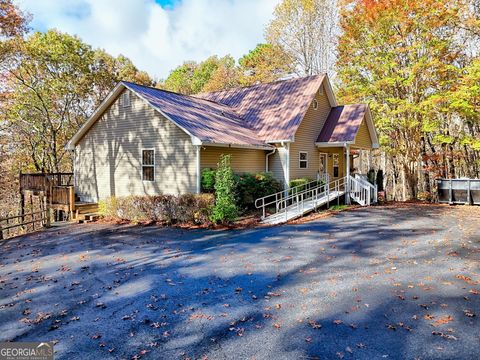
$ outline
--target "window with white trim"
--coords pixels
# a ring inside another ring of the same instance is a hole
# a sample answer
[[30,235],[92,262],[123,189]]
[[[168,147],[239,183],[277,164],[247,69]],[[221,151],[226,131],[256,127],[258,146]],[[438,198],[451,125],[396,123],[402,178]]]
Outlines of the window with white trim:
[[315,98],[312,103],[313,109],[316,110],[318,109],[318,102]]
[[304,169],[308,168],[308,153],[306,152],[301,151],[300,153],[299,151],[299,168]]
[[333,176],[335,177],[339,177],[339,155],[338,153],[334,153],[333,156]]
[[142,180],[145,181],[155,181],[155,150],[153,149],[142,149]]
[[129,107],[130,105],[130,92],[126,90],[126,91],[123,92],[121,99],[121,103],[122,107]]

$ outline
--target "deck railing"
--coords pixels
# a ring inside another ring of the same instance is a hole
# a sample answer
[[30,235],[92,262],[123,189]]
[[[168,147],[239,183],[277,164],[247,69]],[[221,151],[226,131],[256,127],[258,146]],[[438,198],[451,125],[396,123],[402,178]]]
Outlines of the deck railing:
[[54,204],[69,205],[73,205],[74,201],[74,187],[72,186],[53,186],[51,189],[51,204],[56,205]]
[[43,191],[47,192],[51,187],[56,186],[73,186],[73,173],[20,173],[20,190],[39,191]]

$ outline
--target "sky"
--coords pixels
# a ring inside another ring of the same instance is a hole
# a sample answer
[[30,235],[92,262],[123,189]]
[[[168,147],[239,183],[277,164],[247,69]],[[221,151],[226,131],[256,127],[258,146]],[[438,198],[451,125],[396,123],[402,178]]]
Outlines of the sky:
[[31,26],[34,30],[44,31],[51,28],[79,36],[85,42],[95,47],[103,48],[114,56],[122,54],[130,58],[139,69],[147,71],[150,75],[158,79],[166,78],[171,70],[188,60],[200,61],[212,55],[223,56],[229,54],[238,59],[264,40],[264,28],[272,17],[273,9],[279,0],[53,0],[17,0],[16,5],[33,15]]

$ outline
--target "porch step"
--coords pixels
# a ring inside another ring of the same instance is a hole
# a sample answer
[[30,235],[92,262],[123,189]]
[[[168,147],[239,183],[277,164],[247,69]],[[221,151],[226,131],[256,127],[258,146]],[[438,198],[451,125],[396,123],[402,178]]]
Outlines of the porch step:
[[79,223],[86,223],[97,220],[98,219],[100,215],[96,212],[94,213],[90,213],[78,215],[78,217],[77,219]]
[[75,220],[79,222],[87,222],[92,221],[98,218],[99,217],[98,210],[99,210],[98,203],[75,202],[75,207],[74,220]]
[[75,209],[78,214],[83,214],[97,212],[98,210],[98,203],[90,203],[78,202],[76,203],[75,204]]

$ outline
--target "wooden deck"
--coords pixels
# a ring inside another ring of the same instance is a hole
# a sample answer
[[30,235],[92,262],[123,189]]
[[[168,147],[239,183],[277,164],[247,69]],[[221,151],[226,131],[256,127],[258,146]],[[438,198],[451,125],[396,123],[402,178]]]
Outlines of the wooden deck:
[[38,196],[45,197],[49,208],[63,213],[63,217],[67,217],[71,220],[85,220],[87,214],[92,215],[98,212],[98,203],[84,203],[77,201],[75,192],[74,181],[74,173],[30,173],[24,174],[20,173],[20,190],[22,205],[24,208],[25,201],[25,197],[32,196]]

